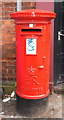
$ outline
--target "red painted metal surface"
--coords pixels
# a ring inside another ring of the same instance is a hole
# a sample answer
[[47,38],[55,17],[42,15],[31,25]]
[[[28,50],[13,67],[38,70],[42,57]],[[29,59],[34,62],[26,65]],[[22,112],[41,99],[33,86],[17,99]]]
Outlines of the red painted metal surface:
[[[50,65],[50,78],[49,82],[50,86],[50,93],[53,93],[54,89],[54,20],[53,18],[51,25],[50,38],[50,60],[51,58]],[[44,2],[46,1],[42,0],[42,2],[36,2],[36,9],[42,9],[54,12],[54,0],[52,0],[49,2],[50,1]]]
[[21,97],[28,99],[38,99],[43,98],[49,95],[49,80],[50,62],[50,24],[51,19],[55,18],[56,14],[48,11],[33,9],[25,10],[18,12],[13,13],[11,14],[11,18],[14,18],[16,22],[16,71],[17,85],[16,94],[20,96]]

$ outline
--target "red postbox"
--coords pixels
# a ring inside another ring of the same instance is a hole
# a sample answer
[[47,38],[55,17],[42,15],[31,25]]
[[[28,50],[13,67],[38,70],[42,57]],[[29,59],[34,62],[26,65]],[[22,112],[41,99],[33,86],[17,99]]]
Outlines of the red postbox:
[[13,18],[15,19],[16,27],[16,73],[17,85],[16,94],[20,97],[27,99],[38,99],[47,97],[49,94],[49,83],[50,59],[50,24],[51,19],[55,18],[56,14],[51,12],[37,9],[30,9],[28,10],[23,10],[18,12],[12,13],[11,14],[11,18]]

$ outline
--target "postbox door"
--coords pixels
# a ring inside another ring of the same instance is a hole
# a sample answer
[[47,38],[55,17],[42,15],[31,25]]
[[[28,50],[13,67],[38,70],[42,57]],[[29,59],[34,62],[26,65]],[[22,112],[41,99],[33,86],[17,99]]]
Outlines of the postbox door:
[[19,75],[19,80],[17,82],[18,86],[18,90],[19,89],[21,85],[21,92],[26,95],[26,94],[29,95],[34,95],[32,96],[38,95],[42,95],[42,94],[44,95],[46,91],[46,88],[48,88],[48,75],[47,68],[48,70],[47,60],[47,56],[48,52],[46,55],[46,48],[47,50],[46,46],[47,48],[46,43],[46,29],[43,29],[43,33],[42,35],[39,31],[39,35],[38,33],[37,35],[33,33],[33,35],[31,34],[26,33],[25,35],[24,32],[21,36],[19,41],[16,42],[18,42],[17,45],[17,68],[18,66],[17,71],[18,69],[17,74],[18,77]]

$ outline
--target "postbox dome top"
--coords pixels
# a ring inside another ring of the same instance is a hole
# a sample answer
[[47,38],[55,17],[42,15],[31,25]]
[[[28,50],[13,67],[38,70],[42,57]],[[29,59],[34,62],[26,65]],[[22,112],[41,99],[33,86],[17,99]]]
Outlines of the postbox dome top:
[[18,11],[14,13],[12,13],[10,14],[11,18],[17,19],[18,18],[26,18],[24,19],[28,18],[26,19],[30,18],[34,18],[32,19],[40,17],[38,18],[48,18],[52,19],[56,17],[56,14],[52,12],[44,10],[38,9],[28,9],[26,10]]

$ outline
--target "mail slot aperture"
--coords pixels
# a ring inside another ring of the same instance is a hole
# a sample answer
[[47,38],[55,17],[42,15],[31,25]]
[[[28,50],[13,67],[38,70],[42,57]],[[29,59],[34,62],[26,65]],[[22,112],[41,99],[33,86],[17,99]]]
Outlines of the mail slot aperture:
[[41,32],[43,30],[39,29],[21,29],[22,32]]

